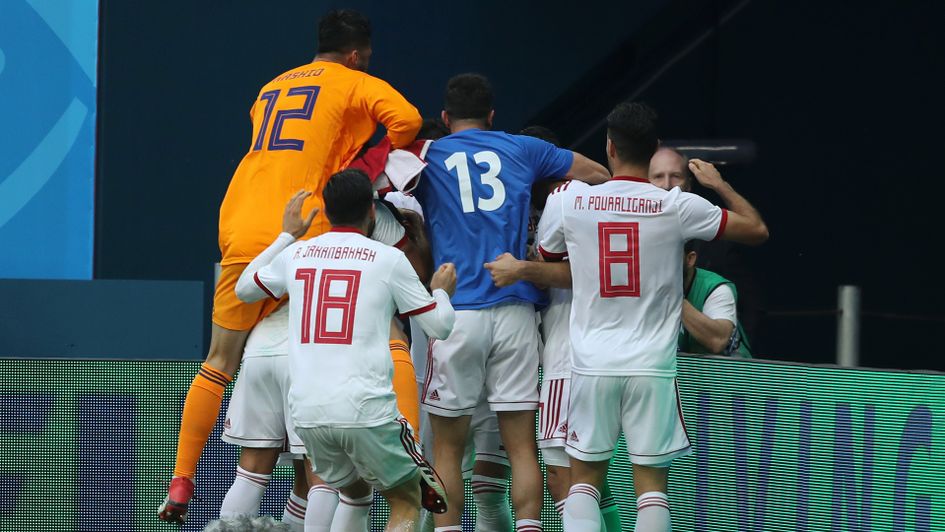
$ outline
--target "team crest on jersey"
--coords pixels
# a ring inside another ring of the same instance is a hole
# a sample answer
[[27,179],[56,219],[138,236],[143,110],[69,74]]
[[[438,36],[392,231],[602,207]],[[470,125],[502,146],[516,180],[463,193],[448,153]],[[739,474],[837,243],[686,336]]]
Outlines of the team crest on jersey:
[[434,390],[429,394],[428,399],[434,401],[439,401],[440,399],[439,395],[437,390]]
[[579,439],[576,433],[577,432],[572,431],[569,437],[569,441],[578,442],[579,442]]

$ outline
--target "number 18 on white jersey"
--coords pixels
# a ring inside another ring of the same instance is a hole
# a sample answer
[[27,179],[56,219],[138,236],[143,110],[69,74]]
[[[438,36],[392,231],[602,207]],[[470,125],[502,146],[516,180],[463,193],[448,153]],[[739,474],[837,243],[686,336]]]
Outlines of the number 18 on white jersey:
[[397,410],[391,382],[393,369],[388,343],[390,320],[396,309],[405,315],[415,315],[426,332],[433,337],[444,338],[451,332],[454,317],[448,294],[435,289],[433,297],[426,291],[402,251],[369,239],[353,229],[336,227],[332,231],[310,240],[294,243],[256,272],[254,280],[257,287],[274,298],[289,293],[289,362],[292,380],[289,399],[295,426],[373,427],[396,419]]

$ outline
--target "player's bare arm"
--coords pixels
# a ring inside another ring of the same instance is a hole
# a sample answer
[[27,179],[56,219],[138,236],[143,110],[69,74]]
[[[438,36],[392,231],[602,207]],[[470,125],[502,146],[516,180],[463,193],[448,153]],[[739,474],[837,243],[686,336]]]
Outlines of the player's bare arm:
[[570,289],[572,285],[571,271],[569,263],[565,261],[558,262],[526,261],[517,259],[509,253],[504,253],[491,262],[483,266],[489,270],[495,285],[499,287],[505,287],[519,281],[527,281],[540,286]]
[[726,319],[713,319],[696,309],[689,301],[684,299],[682,309],[682,319],[685,329],[691,334],[694,339],[714,353],[718,354],[723,352],[728,344],[735,326],[732,322]]
[[768,229],[759,212],[727,182],[723,180],[720,174],[713,164],[697,159],[692,159],[689,163],[689,168],[699,183],[717,193],[729,211],[727,222],[721,238],[749,245],[759,245],[765,242],[769,236]]
[[596,184],[600,184],[610,179],[611,175],[609,171],[602,165],[577,152],[573,152],[573,160],[572,165],[565,177],[567,179],[572,179],[584,182],[592,185]]

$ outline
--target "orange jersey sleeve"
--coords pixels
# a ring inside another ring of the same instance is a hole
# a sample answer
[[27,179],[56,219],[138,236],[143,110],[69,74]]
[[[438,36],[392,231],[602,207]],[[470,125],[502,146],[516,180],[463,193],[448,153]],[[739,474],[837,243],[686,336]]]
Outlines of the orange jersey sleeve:
[[250,147],[233,176],[220,209],[219,238],[223,265],[249,262],[272,242],[281,230],[282,215],[286,202],[299,189],[314,191],[304,207],[306,214],[311,207],[321,209],[305,238],[310,238],[329,230],[321,192],[328,177],[346,167],[375,132],[377,123],[384,124],[395,145],[405,145],[412,141],[422,122],[416,108],[388,84],[365,73],[349,69],[340,64],[318,61],[289,71],[277,77],[262,88],[251,110],[253,127]]
[[384,125],[394,148],[401,148],[413,142],[422,124],[422,118],[416,108],[386,82],[377,78],[368,76],[363,79],[363,85],[360,93],[365,110],[378,122]]

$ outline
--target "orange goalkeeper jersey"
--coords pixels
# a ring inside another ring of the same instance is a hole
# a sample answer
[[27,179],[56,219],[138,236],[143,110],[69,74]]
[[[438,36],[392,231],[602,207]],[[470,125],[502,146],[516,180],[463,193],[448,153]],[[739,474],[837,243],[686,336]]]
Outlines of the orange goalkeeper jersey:
[[317,61],[289,71],[275,78],[263,87],[250,112],[253,126],[250,150],[243,158],[230,183],[220,210],[219,237],[223,265],[249,262],[272,242],[281,230],[282,216],[287,200],[300,189],[314,191],[313,196],[307,201],[303,213],[316,206],[321,209],[305,238],[311,238],[328,230],[321,192],[328,178],[348,165],[374,133],[378,122],[384,125],[394,147],[402,147],[413,141],[422,121],[417,109],[385,81],[334,62]]

